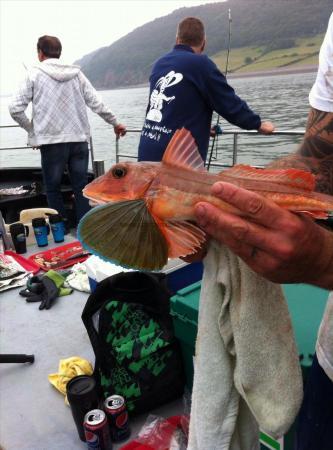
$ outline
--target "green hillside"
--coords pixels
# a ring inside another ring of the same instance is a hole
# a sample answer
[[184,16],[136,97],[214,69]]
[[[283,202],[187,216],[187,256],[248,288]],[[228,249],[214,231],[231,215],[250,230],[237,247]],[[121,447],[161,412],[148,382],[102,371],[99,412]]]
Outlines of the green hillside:
[[[282,69],[289,69],[313,66],[315,68],[317,67],[319,50],[323,39],[324,34],[319,34],[310,38],[303,38],[295,39],[295,45],[288,48],[267,51],[265,46],[251,47],[244,47],[231,50],[229,57],[228,70],[229,73],[238,74],[252,72],[273,70],[277,68]],[[211,57],[224,73],[226,66],[226,51],[221,51]]]
[[166,16],[158,18],[136,29],[109,46],[97,50],[85,56],[77,62],[96,88],[105,89],[147,83],[152,66],[155,60],[171,49],[174,44],[177,24],[185,17],[192,16],[201,18],[205,24],[208,44],[205,52],[214,59],[224,72],[229,28],[228,11],[230,7],[232,16],[231,29],[231,47],[229,71],[240,74],[250,71],[261,71],[273,69],[293,68],[317,64],[320,44],[333,8],[332,0],[260,0],[229,0],[222,2],[181,8]]

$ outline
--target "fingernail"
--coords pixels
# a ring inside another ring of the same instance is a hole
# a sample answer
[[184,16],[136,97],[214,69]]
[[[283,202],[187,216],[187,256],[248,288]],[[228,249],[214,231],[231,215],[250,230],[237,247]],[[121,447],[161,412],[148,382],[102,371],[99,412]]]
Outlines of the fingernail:
[[199,204],[200,205],[196,205],[195,210],[196,213],[199,217],[200,215],[200,218],[204,217],[206,213],[206,209],[203,205]]
[[197,218],[197,222],[201,227],[205,227],[207,225],[208,221],[207,222],[206,211],[207,213],[206,207],[201,204],[197,205],[196,204],[195,211]]
[[221,194],[223,190],[223,184],[220,182],[215,183],[212,187],[212,192],[215,194]]

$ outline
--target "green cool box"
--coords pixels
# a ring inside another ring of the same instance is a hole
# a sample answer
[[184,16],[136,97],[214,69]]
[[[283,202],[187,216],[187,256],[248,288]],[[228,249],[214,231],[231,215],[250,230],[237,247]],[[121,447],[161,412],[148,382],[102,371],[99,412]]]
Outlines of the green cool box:
[[[284,284],[283,288],[291,316],[302,369],[304,378],[306,378],[307,372],[311,365],[314,353],[317,334],[328,296],[328,291],[313,286],[302,284]],[[199,281],[178,291],[171,299],[171,314],[173,319],[175,334],[180,342],[186,377],[187,388],[191,389],[193,381],[193,361],[195,350],[195,343],[197,331],[199,300],[200,294],[201,282]],[[276,441],[268,436],[262,434],[261,439],[262,449],[292,450],[293,430],[292,428],[289,433],[283,439]]]

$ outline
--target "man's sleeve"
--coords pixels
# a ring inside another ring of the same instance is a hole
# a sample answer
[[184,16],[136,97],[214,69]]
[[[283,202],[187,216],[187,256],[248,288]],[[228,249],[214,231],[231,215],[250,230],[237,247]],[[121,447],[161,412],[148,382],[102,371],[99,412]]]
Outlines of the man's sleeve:
[[105,106],[101,98],[88,79],[84,76],[82,72],[78,74],[80,82],[82,91],[85,102],[88,107],[102,118],[108,123],[114,126],[118,124],[116,117],[109,107]]
[[206,90],[206,96],[213,110],[215,111],[229,122],[243,129],[259,129],[261,125],[261,121],[260,116],[252,111],[247,104],[247,103],[237,96],[234,90],[227,82],[225,77],[213,62],[208,59],[205,84]]
[[12,118],[23,128],[28,132],[32,131],[32,124],[28,117],[26,116],[25,111],[28,105],[32,101],[33,95],[33,84],[28,75],[22,83],[19,89],[13,96],[11,101],[9,105],[9,112]]

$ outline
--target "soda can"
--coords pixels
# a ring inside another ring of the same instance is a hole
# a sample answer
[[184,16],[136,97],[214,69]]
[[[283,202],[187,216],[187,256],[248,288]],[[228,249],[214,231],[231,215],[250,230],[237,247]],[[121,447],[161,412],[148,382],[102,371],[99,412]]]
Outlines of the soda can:
[[104,409],[107,415],[110,427],[111,439],[115,442],[123,441],[129,437],[131,432],[129,426],[128,413],[126,407],[125,400],[122,396],[118,395],[113,395],[104,400]]
[[88,449],[99,450],[112,450],[112,444],[110,436],[109,426],[107,418],[105,412],[99,409],[95,409],[90,411],[85,415],[84,420],[84,426],[86,441]]

